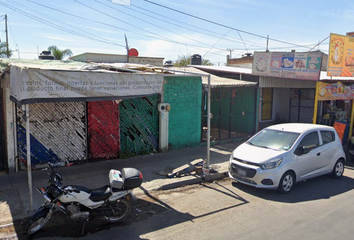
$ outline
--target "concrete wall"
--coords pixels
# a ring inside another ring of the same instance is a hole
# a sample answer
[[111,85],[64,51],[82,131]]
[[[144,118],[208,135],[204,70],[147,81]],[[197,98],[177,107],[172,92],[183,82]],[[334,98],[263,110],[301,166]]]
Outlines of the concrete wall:
[[229,55],[227,55],[227,61],[226,66],[239,67],[252,68],[253,60],[253,56],[245,56],[241,58],[229,58]]
[[16,110],[15,103],[13,103],[10,99],[10,75],[9,73],[5,73],[2,78],[1,81],[2,88],[4,92],[3,94],[4,98],[4,115],[5,113],[4,120],[6,140],[5,143],[7,147],[6,148],[8,164],[9,171],[15,171],[15,160],[17,156],[16,141]]
[[171,108],[169,115],[169,143],[171,148],[180,148],[198,145],[201,141],[201,108],[202,86],[202,82],[201,77],[197,77],[191,76],[187,77],[173,76],[165,78],[164,92],[163,101],[170,104]]

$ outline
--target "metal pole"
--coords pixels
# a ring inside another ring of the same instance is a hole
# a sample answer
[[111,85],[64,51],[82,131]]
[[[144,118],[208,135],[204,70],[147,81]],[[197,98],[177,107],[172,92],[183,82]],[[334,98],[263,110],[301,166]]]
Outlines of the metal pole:
[[348,139],[349,141],[352,135],[353,130],[354,114],[354,100],[351,100],[352,105],[351,112],[350,124],[349,131]]
[[314,108],[313,117],[313,124],[316,124],[317,120],[318,103],[318,99],[319,91],[320,82],[318,80],[316,83],[315,98]]
[[28,178],[29,194],[30,206],[30,210],[33,211],[33,199],[32,182],[31,163],[30,138],[30,132],[29,109],[29,105],[27,104],[25,105],[26,117],[26,136],[27,154],[27,166]]
[[127,53],[127,60],[126,60],[128,64],[129,62],[129,50],[128,41],[126,35],[125,36],[126,47]]
[[210,127],[211,109],[211,89],[210,85],[211,77],[212,76],[208,75],[208,96],[207,113],[207,160],[206,167],[209,167],[210,163]]
[[7,16],[5,13],[5,25],[6,39],[6,53],[8,59],[10,56],[8,41],[8,37],[7,22]]

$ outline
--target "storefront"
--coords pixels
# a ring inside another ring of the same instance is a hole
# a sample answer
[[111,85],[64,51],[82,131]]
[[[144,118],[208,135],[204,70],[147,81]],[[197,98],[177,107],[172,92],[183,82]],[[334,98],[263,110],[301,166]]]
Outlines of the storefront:
[[[317,123],[329,125],[335,127],[340,137],[341,137],[343,146],[345,146],[348,141],[352,139],[354,112],[354,106],[353,102],[354,98],[354,58],[353,54],[354,48],[354,37],[335,34],[331,34],[330,37],[328,61],[326,76],[321,74],[320,79],[316,85],[315,107],[314,112],[313,123]],[[353,141],[349,141],[350,144]]]
[[343,145],[345,145],[351,137],[353,128],[354,116],[354,106],[353,102],[354,98],[354,80],[344,80],[340,82],[336,82],[332,80],[333,81],[318,81],[316,86],[315,107],[314,112],[313,123],[322,124],[331,126],[335,127],[339,135],[342,140]]

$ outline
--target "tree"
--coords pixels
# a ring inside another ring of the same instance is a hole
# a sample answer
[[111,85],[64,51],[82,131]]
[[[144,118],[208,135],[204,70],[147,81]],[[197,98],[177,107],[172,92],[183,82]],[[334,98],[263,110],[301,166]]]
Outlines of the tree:
[[53,46],[48,47],[48,51],[51,51],[52,55],[54,56],[56,60],[61,60],[65,57],[69,57],[73,55],[72,51],[69,49],[61,50],[57,48],[57,47],[53,45]]
[[[7,47],[6,42],[0,42],[0,58],[8,57],[7,56]],[[11,49],[10,51],[9,49],[9,57],[11,57],[12,53]]]
[[[177,60],[174,62],[174,66],[177,67],[185,67],[189,65],[191,65],[191,55],[189,54],[185,54],[187,55],[179,55]],[[202,65],[214,65],[209,61],[211,60],[206,59],[202,59]]]

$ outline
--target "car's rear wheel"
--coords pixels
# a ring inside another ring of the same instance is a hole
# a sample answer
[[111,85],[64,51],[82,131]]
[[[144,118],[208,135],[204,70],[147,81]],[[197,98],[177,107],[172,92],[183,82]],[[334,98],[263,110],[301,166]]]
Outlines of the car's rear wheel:
[[344,172],[344,161],[343,159],[339,159],[334,166],[333,170],[332,171],[332,176],[335,178],[341,178]]
[[281,179],[279,183],[278,189],[277,190],[282,193],[285,194],[289,193],[292,190],[295,183],[295,176],[293,172],[289,171],[285,173],[284,174]]

